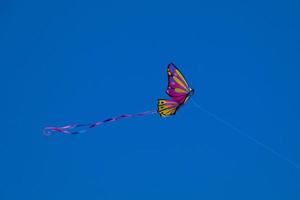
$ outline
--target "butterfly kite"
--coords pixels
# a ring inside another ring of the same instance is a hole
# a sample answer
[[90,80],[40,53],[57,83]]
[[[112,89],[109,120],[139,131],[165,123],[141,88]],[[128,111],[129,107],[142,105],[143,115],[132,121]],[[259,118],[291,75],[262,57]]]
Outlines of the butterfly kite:
[[182,74],[176,66],[172,63],[170,63],[167,68],[168,78],[168,87],[166,92],[172,99],[158,99],[157,110],[149,111],[144,112],[135,114],[125,114],[115,117],[106,119],[106,120],[96,122],[88,124],[74,124],[68,125],[61,127],[47,127],[43,130],[45,135],[50,135],[55,132],[67,134],[76,134],[84,132],[91,128],[94,128],[105,123],[117,121],[121,119],[139,117],[145,116],[153,114],[159,113],[161,117],[166,117],[170,116],[175,115],[179,108],[187,102],[190,97],[194,94],[194,89],[190,88],[187,82]]

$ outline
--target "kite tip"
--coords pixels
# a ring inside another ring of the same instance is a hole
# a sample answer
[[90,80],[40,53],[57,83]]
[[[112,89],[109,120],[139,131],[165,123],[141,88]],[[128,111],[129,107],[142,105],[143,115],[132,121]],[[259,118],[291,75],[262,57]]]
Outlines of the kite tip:
[[51,136],[52,135],[49,129],[47,127],[43,129],[43,135],[49,137],[47,136]]

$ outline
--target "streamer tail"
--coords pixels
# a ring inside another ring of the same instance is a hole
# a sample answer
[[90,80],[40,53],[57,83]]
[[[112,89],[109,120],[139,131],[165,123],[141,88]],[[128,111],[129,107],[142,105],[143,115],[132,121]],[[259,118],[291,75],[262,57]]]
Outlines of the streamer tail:
[[151,110],[153,111],[149,111],[133,114],[124,114],[116,117],[110,118],[92,123],[86,124],[73,124],[60,127],[55,127],[51,126],[49,127],[45,127],[43,133],[45,134],[43,135],[49,136],[53,134],[53,133],[72,134],[76,134],[83,133],[87,131],[92,128],[102,125],[106,123],[114,122],[119,120],[129,118],[144,117],[144,116],[156,114],[158,112],[155,110]]

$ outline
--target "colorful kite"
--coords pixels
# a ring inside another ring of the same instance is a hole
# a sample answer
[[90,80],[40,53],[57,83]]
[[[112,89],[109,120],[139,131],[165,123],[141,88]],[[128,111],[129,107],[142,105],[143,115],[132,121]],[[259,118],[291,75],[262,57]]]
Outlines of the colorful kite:
[[176,67],[173,63],[170,63],[167,68],[168,76],[168,87],[166,93],[172,98],[168,100],[164,99],[158,99],[157,110],[149,111],[144,112],[135,114],[125,114],[115,117],[106,119],[106,120],[96,122],[88,124],[74,124],[61,127],[47,127],[43,130],[45,135],[50,135],[55,132],[66,134],[76,134],[84,132],[91,128],[94,128],[105,123],[117,121],[121,119],[139,117],[145,116],[153,114],[159,113],[161,117],[167,117],[173,115],[175,115],[179,108],[187,102],[190,97],[194,94],[194,89],[190,88],[187,82],[181,72]]

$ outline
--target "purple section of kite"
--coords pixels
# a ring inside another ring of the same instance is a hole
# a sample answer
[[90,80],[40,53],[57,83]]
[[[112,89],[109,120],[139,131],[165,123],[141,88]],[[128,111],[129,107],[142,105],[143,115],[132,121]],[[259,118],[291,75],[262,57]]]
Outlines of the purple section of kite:
[[73,124],[60,127],[45,127],[44,130],[44,135],[49,136],[53,134],[54,133],[73,134],[83,133],[90,129],[106,123],[117,121],[122,119],[129,118],[141,117],[153,114],[155,114],[158,112],[155,110],[151,110],[153,111],[148,111],[140,113],[134,114],[124,114],[116,117],[105,119],[105,120],[87,124]]

